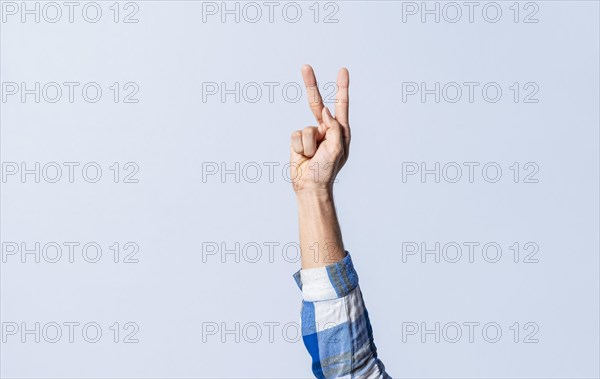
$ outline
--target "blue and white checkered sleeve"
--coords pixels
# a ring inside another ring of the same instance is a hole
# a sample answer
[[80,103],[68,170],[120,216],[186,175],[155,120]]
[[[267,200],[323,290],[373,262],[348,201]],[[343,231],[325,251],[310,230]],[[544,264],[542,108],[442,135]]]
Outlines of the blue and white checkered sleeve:
[[317,378],[391,378],[385,371],[383,363],[378,359],[371,326],[358,283],[358,277],[351,260],[350,254],[346,251],[346,257],[337,263],[320,268],[299,270],[294,276],[296,282],[302,291],[303,299],[301,316],[303,341],[312,358],[312,371]]

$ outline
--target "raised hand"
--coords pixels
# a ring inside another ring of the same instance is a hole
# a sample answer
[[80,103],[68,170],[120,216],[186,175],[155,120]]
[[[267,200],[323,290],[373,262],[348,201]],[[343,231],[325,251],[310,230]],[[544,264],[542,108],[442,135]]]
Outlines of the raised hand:
[[310,65],[303,65],[302,74],[306,88],[310,108],[319,126],[310,126],[292,133],[291,140],[290,173],[295,192],[315,190],[320,191],[331,191],[336,175],[348,159],[350,140],[350,130],[348,118],[349,96],[348,98],[349,76],[348,70],[344,68],[340,69],[337,78],[337,87],[335,110],[335,116],[331,115],[329,109],[324,106],[318,87],[314,71]]

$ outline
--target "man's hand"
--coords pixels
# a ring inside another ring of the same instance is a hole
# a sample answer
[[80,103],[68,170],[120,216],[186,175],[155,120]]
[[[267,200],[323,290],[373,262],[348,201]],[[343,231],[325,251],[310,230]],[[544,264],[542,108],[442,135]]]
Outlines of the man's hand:
[[324,106],[318,87],[314,71],[310,65],[303,65],[302,74],[306,88],[310,108],[316,119],[318,126],[310,126],[292,133],[291,142],[290,172],[295,192],[299,193],[309,191],[331,191],[336,175],[348,159],[350,140],[350,131],[348,119],[348,100],[349,74],[347,69],[343,68],[338,72],[337,83],[338,90],[336,95],[335,116],[332,116],[328,108]]
[[301,68],[307,91],[310,107],[318,125],[305,128],[292,134],[291,143],[290,172],[297,198],[300,234],[301,261],[303,269],[322,267],[342,260],[345,256],[345,252],[340,228],[333,200],[333,184],[337,174],[348,158],[350,139],[350,131],[348,121],[348,97],[349,75],[345,67],[339,71],[337,81],[338,91],[336,96],[335,117],[324,107],[313,70],[308,64]]

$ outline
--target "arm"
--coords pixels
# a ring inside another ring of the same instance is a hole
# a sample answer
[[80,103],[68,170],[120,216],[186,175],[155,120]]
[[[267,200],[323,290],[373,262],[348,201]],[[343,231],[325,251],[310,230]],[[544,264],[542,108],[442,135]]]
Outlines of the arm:
[[333,185],[335,177],[348,158],[350,139],[350,130],[348,122],[348,92],[349,78],[347,69],[340,70],[338,77],[338,90],[334,118],[323,104],[312,68],[306,65],[302,70],[309,97],[309,104],[318,123],[318,127],[308,127],[292,134],[291,159],[291,171],[298,207],[302,269],[294,276],[303,293],[302,316],[302,329],[303,341],[312,358],[312,370],[317,378],[389,378],[377,354],[370,323],[358,283],[358,278],[349,254],[345,251],[333,199]]

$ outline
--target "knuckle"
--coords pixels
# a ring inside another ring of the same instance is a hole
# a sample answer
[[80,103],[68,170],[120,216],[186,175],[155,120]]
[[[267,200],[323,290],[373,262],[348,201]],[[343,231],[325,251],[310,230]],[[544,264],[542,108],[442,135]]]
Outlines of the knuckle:
[[307,137],[312,137],[316,135],[316,131],[314,127],[307,127],[303,129],[303,135],[305,135]]
[[344,151],[344,149],[342,145],[340,144],[336,144],[333,149],[334,154],[337,155],[341,155]]

